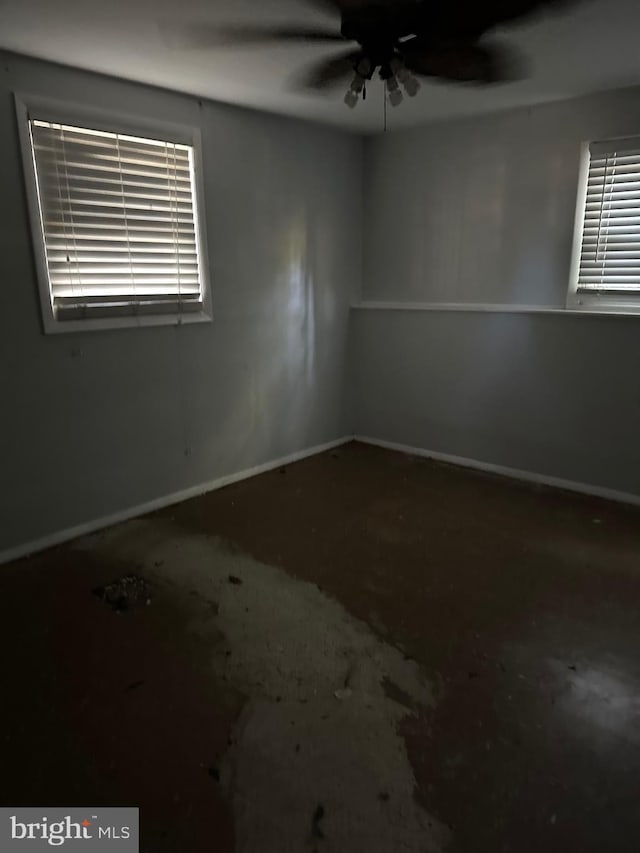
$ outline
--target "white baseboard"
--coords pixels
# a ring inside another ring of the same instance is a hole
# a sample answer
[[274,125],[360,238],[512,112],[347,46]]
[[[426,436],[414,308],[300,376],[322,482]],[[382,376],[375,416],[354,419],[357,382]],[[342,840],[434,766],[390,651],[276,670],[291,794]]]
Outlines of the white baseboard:
[[49,535],[0,552],[0,565],[38,552],[99,530],[164,508],[272,470],[330,450],[353,440],[353,436],[347,436],[339,439],[290,454],[285,457],[267,462],[257,466],[185,489],[126,509]]
[[521,470],[445,453],[437,452],[364,436],[356,435],[355,440],[359,442],[455,465],[495,474],[532,483],[575,492],[622,503],[640,506],[640,495],[622,492],[607,488]]
[[168,495],[49,535],[0,552],[0,565],[38,552],[99,530],[167,507],[275,469],[327,451],[354,440],[362,443],[397,451],[541,485],[548,486],[628,504],[640,506],[640,496],[610,489],[521,470],[445,453],[437,452],[364,436],[357,435],[345,437],[291,454],[287,456]]

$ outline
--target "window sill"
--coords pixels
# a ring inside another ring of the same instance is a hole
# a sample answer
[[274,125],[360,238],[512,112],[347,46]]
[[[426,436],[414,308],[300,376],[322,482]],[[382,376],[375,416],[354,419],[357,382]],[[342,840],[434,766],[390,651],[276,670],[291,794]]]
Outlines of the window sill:
[[631,315],[640,316],[640,297],[636,296],[628,297],[622,297],[600,296],[581,293],[574,293],[569,295],[567,302],[567,308],[577,313],[596,313],[602,315],[612,314],[617,315]]
[[212,322],[212,315],[204,311],[182,314],[147,314],[112,317],[90,317],[74,320],[57,320],[53,317],[45,319],[45,334],[58,334],[132,328],[167,326],[175,326],[199,323],[207,323]]
[[482,303],[439,303],[375,301],[352,302],[351,309],[356,310],[401,311],[456,313],[525,314],[559,315],[568,316],[640,316],[640,304],[634,309],[597,306],[561,307],[551,307],[540,305],[525,305]]

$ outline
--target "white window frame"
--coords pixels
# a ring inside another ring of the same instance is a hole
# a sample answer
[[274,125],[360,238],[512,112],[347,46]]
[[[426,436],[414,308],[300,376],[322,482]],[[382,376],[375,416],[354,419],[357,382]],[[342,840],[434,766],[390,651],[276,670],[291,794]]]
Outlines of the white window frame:
[[[145,118],[36,95],[15,92],[15,101],[31,230],[44,328],[45,334],[146,326],[177,325],[212,321],[211,288],[208,260],[201,131],[198,127]],[[195,228],[202,293],[202,307],[198,311],[179,313],[146,313],[109,317],[89,317],[81,319],[59,320],[55,316],[49,280],[45,242],[41,219],[36,172],[29,125],[29,117],[54,123],[74,125],[107,132],[147,137],[173,143],[187,145],[193,147],[193,189],[197,214]]]
[[[584,142],[581,147],[579,175],[571,266],[570,279],[566,305],[567,309],[594,313],[615,314],[640,314],[640,293],[628,295],[578,292],[578,284],[580,272],[584,224],[590,162],[590,146],[593,142]],[[628,135],[618,139],[629,139]]]

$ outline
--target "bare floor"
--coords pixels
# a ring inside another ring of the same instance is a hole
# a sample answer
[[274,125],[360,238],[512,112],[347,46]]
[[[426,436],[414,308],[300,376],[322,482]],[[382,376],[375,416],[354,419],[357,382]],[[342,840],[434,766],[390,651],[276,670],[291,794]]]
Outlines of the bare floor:
[[[640,511],[592,499],[528,486],[357,444],[353,444],[4,567],[0,611],[2,672],[0,804],[7,805],[139,805],[143,851],[242,853],[380,853],[446,851],[452,853],[636,851],[640,834]],[[92,591],[127,575],[145,579],[150,585],[121,612]]]

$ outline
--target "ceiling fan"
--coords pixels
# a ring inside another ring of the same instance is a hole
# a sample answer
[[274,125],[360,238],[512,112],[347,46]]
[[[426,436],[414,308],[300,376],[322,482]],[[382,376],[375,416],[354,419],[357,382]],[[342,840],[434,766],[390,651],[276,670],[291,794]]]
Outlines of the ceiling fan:
[[335,30],[312,27],[266,27],[238,26],[218,28],[215,32],[215,43],[226,46],[274,43],[335,43],[354,42],[355,46],[320,61],[308,68],[299,81],[304,88],[318,91],[328,89],[353,78],[344,100],[349,107],[355,107],[361,97],[366,97],[366,84],[377,74],[385,82],[390,103],[396,107],[403,99],[402,89],[412,98],[421,88],[417,76],[449,81],[487,84],[505,82],[521,76],[521,64],[517,53],[501,43],[481,43],[481,39],[493,28],[513,22],[542,9],[566,6],[571,0],[429,0],[312,0],[315,4],[340,15],[340,28]]

